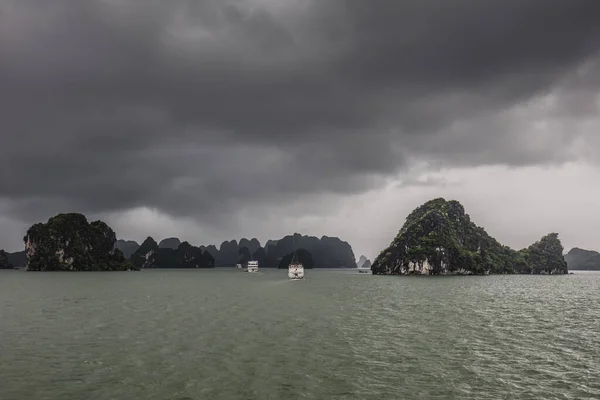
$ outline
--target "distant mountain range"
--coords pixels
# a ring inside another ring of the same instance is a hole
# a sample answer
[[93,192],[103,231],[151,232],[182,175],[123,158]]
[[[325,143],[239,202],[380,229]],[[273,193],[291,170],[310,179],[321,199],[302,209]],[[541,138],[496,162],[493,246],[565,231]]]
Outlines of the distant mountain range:
[[[338,238],[323,236],[321,239],[314,237],[295,234],[297,239],[294,245],[294,236],[287,236],[279,240],[268,240],[263,248],[257,238],[250,239],[243,238],[238,242],[234,240],[223,242],[218,248],[213,245],[199,247],[207,250],[215,259],[216,266],[233,265],[237,263],[240,249],[247,247],[253,256],[260,248],[269,250],[264,252],[270,254],[272,258],[279,259],[288,254],[296,248],[305,248],[315,257],[315,267],[320,268],[331,268],[344,267],[349,268],[365,266],[365,262],[369,261],[363,254],[355,263],[351,247],[347,242],[342,241]],[[574,247],[564,257],[569,270],[581,270],[600,271],[600,252],[582,249]],[[140,246],[136,241],[128,240],[118,240],[116,245],[124,254],[128,260]],[[9,262],[16,267],[21,267],[25,266],[27,258],[25,250],[6,254]],[[166,248],[177,249],[181,242],[178,238],[168,238],[160,241],[159,248]]]
[[587,250],[575,247],[570,250],[564,257],[567,263],[569,270],[583,270],[600,271],[600,253],[595,251]]
[[[356,268],[355,256],[350,245],[336,237],[324,236],[320,238],[294,233],[278,240],[268,240],[264,246],[255,238],[250,239],[242,238],[239,242],[235,240],[222,242],[218,249],[215,245],[199,246],[202,251],[206,250],[215,258],[215,266],[232,266],[239,262],[240,252],[244,247],[258,260],[260,265],[266,267],[277,267],[280,260],[285,256],[296,250],[303,248],[311,254],[314,260],[315,268]],[[118,240],[115,246],[124,252],[125,257],[130,258],[140,246],[137,242],[133,241]],[[181,243],[178,238],[170,238],[160,241],[158,248],[164,248],[177,249]]]
[[[357,266],[352,248],[350,244],[336,237],[321,236],[321,238],[294,233],[277,240],[268,240],[263,248],[259,240],[243,238],[239,241],[234,240],[222,242],[218,248],[214,245],[198,246],[203,251],[207,250],[215,260],[215,266],[231,266],[238,263],[241,249],[247,248],[252,256],[264,267],[277,267],[282,258],[296,250],[303,248],[312,254],[315,268],[353,268]],[[119,239],[114,246],[121,250],[126,258],[130,259],[141,246],[136,241]],[[27,258],[25,250],[7,254],[8,261],[14,265],[20,267],[25,266]],[[161,240],[158,244],[158,248],[177,250],[182,243],[179,238],[172,237]]]

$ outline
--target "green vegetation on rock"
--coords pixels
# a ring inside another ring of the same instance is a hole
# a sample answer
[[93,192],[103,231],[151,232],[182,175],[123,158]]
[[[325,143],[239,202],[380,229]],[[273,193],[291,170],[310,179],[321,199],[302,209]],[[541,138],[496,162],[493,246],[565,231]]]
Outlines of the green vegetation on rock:
[[14,269],[14,268],[13,264],[9,261],[8,254],[8,253],[3,250],[0,250],[0,269]]
[[30,227],[23,239],[25,243],[27,255],[26,270],[31,271],[106,271],[129,270],[135,269],[132,263],[128,262],[121,251],[115,248],[116,238],[114,231],[102,221],[96,221],[89,223],[84,215],[77,213],[69,213],[67,214],[59,214],[49,219],[47,223],[37,223]]
[[552,274],[563,274],[568,272],[562,256],[562,246],[557,234],[553,233],[546,236],[526,249],[515,251],[501,244],[486,233],[484,229],[474,224],[460,203],[454,200],[447,201],[441,197],[429,201],[414,210],[409,214],[404,225],[388,247],[382,251],[373,263],[371,269],[374,274],[394,275],[413,274],[428,274],[432,275],[447,274],[513,274],[517,273]]
[[542,238],[537,242],[524,249],[519,252],[523,257],[525,261],[520,267],[518,273],[535,274],[564,274],[568,273],[568,266],[562,254],[564,250],[557,233],[550,233]]

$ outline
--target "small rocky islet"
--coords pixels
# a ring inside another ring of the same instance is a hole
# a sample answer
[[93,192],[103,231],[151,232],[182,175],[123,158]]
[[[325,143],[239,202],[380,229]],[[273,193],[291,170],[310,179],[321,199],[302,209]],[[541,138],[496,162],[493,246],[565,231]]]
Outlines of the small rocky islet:
[[44,223],[37,223],[29,228],[24,238],[25,251],[9,254],[0,249],[0,268],[23,266],[30,271],[118,271],[154,268],[211,268],[256,260],[261,267],[286,268],[294,250],[306,268],[370,267],[375,275],[477,275],[500,274],[568,274],[567,261],[584,265],[586,269],[594,269],[599,253],[575,248],[563,258],[563,247],[557,233],[550,233],[528,247],[517,251],[501,244],[473,222],[458,201],[435,198],[412,210],[396,236],[372,263],[363,256],[356,262],[351,246],[338,238],[324,236],[320,238],[296,234],[277,240],[268,240],[263,248],[257,238],[225,241],[219,246],[195,246],[172,237],[158,243],[150,236],[140,245],[134,241],[117,240],[115,232],[103,221],[88,222],[84,215],[76,213],[58,214]]

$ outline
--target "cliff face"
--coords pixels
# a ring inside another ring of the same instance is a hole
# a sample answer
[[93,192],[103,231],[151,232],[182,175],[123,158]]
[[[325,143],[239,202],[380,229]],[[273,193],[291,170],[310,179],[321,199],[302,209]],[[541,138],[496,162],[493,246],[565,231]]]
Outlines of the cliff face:
[[29,228],[24,238],[27,258],[26,267],[27,271],[56,271],[60,270],[73,271],[127,270],[133,268],[132,264],[126,261],[121,251],[115,248],[116,239],[114,231],[102,221],[96,221],[89,223],[84,215],[75,213],[60,214],[49,219],[47,223],[38,223]]
[[562,257],[562,247],[557,234],[551,234],[526,249],[515,251],[501,244],[486,233],[484,229],[475,225],[458,201],[447,201],[441,197],[430,201],[415,209],[407,218],[405,223],[390,245],[379,254],[371,268],[374,274],[494,274],[535,273],[568,273]]
[[585,270],[600,271],[600,253],[593,251],[577,248],[572,248],[569,252],[564,258],[567,263],[569,270]]
[[158,250],[158,245],[156,241],[151,237],[147,237],[137,250],[132,254],[131,259],[132,263],[139,268],[152,268],[156,267],[156,261]]
[[136,252],[132,255],[131,260],[137,267],[146,269],[147,268],[213,268],[215,265],[214,259],[209,252],[198,247],[193,246],[186,242],[180,243],[176,249],[168,248],[160,248],[153,238],[148,237],[142,244]]
[[8,253],[3,250],[0,250],[0,269],[13,269],[14,267],[14,265],[10,262],[8,257]]

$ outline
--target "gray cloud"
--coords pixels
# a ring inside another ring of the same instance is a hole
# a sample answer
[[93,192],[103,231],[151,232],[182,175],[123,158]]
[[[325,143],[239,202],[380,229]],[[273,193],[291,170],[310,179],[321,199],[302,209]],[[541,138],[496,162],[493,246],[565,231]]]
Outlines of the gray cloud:
[[[215,223],[250,203],[282,202],[317,193],[357,194],[369,190],[418,159],[449,165],[525,164],[567,161],[577,156],[565,149],[580,136],[574,132],[559,132],[554,135],[524,137],[523,124],[528,118],[516,115],[510,108],[558,89],[565,97],[554,109],[562,121],[595,113],[591,100],[599,91],[597,55],[600,44],[600,3],[594,0],[484,1],[434,1],[356,0],[287,2],[94,0],[80,1],[3,0],[0,6],[0,108],[0,198],[10,199],[8,213],[29,222],[66,209],[100,214],[148,205],[175,216],[191,216]],[[585,64],[589,69],[580,75],[574,73]]]

